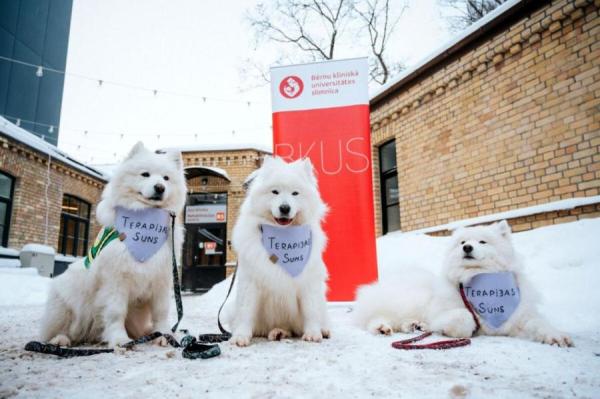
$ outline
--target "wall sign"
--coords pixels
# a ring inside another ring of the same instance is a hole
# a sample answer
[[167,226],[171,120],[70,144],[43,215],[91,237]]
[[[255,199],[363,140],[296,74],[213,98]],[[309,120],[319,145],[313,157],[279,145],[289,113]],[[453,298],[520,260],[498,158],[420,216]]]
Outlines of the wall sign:
[[353,301],[357,286],[377,280],[377,271],[371,161],[369,100],[368,93],[368,64],[366,58],[360,58],[271,68],[273,114],[274,154],[289,161],[309,157],[317,172],[321,194],[330,209],[323,226],[329,239],[324,258],[330,275],[328,299],[335,301]]
[[226,223],[227,206],[222,204],[211,204],[209,205],[189,205],[185,207],[185,223],[188,224],[217,223]]

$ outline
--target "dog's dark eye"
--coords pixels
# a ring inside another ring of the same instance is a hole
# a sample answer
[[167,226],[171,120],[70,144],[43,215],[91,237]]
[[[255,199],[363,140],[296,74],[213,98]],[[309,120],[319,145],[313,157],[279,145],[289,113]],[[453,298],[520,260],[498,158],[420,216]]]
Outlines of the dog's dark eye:
[[166,181],[170,180],[169,179],[169,176],[165,176],[162,178]]
[[150,177],[150,174],[148,172],[144,172],[140,174],[142,175],[140,176],[145,177]]
[[461,241],[461,245],[464,245],[465,243],[465,241]]
[[280,193],[276,190],[272,190],[272,192],[274,195],[278,195]]
[[295,191],[291,193],[293,194],[291,195],[295,196],[299,195],[299,192]]
[[479,241],[480,244],[485,244],[488,242],[481,240],[483,241]]

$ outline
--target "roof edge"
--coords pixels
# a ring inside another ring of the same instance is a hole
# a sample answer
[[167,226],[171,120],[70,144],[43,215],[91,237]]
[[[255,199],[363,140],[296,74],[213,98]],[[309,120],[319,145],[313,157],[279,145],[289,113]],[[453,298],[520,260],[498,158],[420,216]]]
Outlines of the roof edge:
[[537,9],[553,0],[510,0],[489,13],[478,21],[466,28],[463,32],[440,47],[430,55],[424,58],[413,67],[401,74],[392,81],[383,86],[372,95],[369,102],[371,106],[377,105],[394,92],[416,80],[429,71],[435,68],[469,46],[474,44],[483,37],[492,32],[501,25],[520,13],[523,9]]

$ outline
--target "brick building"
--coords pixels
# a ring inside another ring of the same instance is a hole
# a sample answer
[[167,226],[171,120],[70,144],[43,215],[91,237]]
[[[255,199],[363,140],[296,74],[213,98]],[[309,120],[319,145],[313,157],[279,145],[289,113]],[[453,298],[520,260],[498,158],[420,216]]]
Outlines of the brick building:
[[188,190],[188,198],[184,216],[186,236],[182,258],[182,274],[184,289],[206,289],[232,271],[236,258],[230,244],[231,235],[245,194],[243,186],[245,179],[260,166],[265,155],[270,153],[270,149],[250,144],[235,144],[237,145],[200,146],[180,148],[185,165]]
[[95,209],[107,180],[101,172],[85,165],[68,156],[49,143],[0,117],[0,239],[0,246],[18,249],[28,243],[41,243],[54,248],[57,253],[76,256],[80,256],[86,253],[89,240],[93,240],[100,228],[95,218]]
[[[474,25],[454,41],[380,90],[371,98],[371,117],[377,229],[378,234],[399,229],[403,231],[421,230],[441,232],[449,222],[478,217],[475,221],[488,221],[507,216],[515,231],[524,230],[544,225],[600,215],[600,2],[590,0],[512,1],[506,3]],[[510,212],[525,207],[529,212]]]

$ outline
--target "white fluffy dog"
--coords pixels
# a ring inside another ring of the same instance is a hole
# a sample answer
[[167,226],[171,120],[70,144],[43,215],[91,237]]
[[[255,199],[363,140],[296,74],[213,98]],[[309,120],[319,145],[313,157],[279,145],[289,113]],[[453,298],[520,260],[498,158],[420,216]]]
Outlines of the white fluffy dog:
[[[395,331],[408,332],[416,328],[429,330],[453,337],[469,337],[476,332],[475,316],[480,327],[477,334],[519,337],[540,342],[562,346],[571,346],[573,341],[569,337],[550,326],[537,311],[537,294],[523,273],[521,264],[513,248],[510,227],[506,221],[487,226],[460,228],[453,233],[443,268],[443,279],[423,270],[410,270],[394,279],[363,287],[359,290],[356,308],[356,320],[373,333],[390,334]],[[472,315],[461,298],[460,288],[462,284],[466,299],[473,310]]]
[[[279,158],[267,157],[262,167],[254,174],[233,232],[232,244],[239,256],[236,299],[231,317],[232,337],[230,341],[239,346],[248,346],[252,337],[266,337],[271,341],[293,336],[301,336],[304,340],[318,342],[329,336],[326,302],[326,282],[328,275],[322,259],[322,253],[326,244],[326,238],[320,225],[327,209],[320,196],[312,165],[308,159],[287,163]],[[288,237],[295,228],[297,232]]]
[[[118,226],[119,218],[130,221],[120,213],[122,209],[135,212],[148,212],[151,218],[160,213],[162,222],[152,222],[145,226],[130,223],[135,230],[130,239],[136,241],[145,241],[162,239],[162,243],[153,255],[141,261],[134,256],[124,235],[109,242],[86,267],[82,259],[70,265],[67,271],[52,281],[41,330],[41,338],[54,344],[67,346],[82,343],[106,342],[112,348],[153,331],[169,332],[168,316],[172,275],[171,212],[179,215],[185,203],[186,189],[182,160],[179,152],[150,152],[141,143],[137,143],[116,171],[103,191],[102,199],[97,208],[96,217],[102,226]],[[177,222],[175,232],[175,253],[179,258],[183,231],[181,223]],[[158,343],[164,345],[162,336]]]

